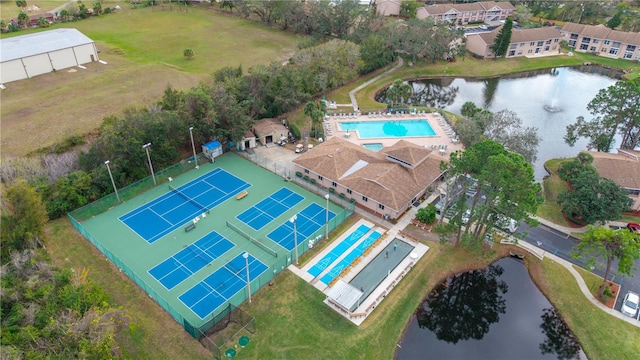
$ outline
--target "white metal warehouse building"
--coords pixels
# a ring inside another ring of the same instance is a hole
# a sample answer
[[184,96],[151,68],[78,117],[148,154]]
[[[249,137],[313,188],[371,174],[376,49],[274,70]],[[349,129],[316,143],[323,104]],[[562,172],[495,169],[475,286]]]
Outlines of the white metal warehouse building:
[[0,84],[29,78],[54,71],[76,66],[99,60],[97,49],[93,40],[89,38],[76,29],[63,28],[42,32],[1,39],[0,44]]

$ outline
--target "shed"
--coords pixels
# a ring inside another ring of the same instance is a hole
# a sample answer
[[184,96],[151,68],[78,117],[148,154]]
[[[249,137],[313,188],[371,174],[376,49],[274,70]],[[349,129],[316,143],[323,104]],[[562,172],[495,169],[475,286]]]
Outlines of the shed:
[[223,154],[221,142],[217,141],[211,141],[202,145],[202,152],[204,156],[210,160],[210,162],[214,162],[215,158]]
[[253,131],[249,130],[247,131],[246,131],[243,137],[242,141],[238,142],[237,145],[237,150],[240,151],[245,151],[248,149],[252,149],[256,147],[256,137]]
[[288,129],[280,120],[272,118],[266,118],[258,121],[254,126],[254,130],[258,140],[262,144],[266,146],[272,143],[288,139],[289,133]]
[[76,29],[66,28],[57,29],[19,36],[0,39],[0,84],[29,78],[39,75],[99,60],[97,49],[93,40],[89,38]]

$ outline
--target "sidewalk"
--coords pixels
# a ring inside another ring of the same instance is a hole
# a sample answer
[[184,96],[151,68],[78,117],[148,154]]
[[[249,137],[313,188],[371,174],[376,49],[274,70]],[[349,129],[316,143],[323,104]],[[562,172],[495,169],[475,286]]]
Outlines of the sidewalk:
[[379,75],[378,75],[371,79],[363,83],[354,89],[349,92],[349,94],[352,104],[354,111],[358,111],[359,109],[355,95],[359,91],[365,87],[385,76],[386,76],[403,66],[404,62],[402,57],[398,57],[398,62],[395,66]]
[[568,235],[572,233],[578,233],[585,232],[589,229],[586,226],[575,228],[559,225],[552,222],[546,219],[535,216],[533,218],[540,222],[540,224],[544,225],[548,227],[562,232]]
[[569,262],[550,253],[544,251],[524,241],[519,241],[515,245],[527,251],[541,259],[546,257],[566,268],[574,277],[582,293],[590,302],[601,310],[616,318],[624,321],[640,328],[640,322],[635,319],[624,315],[620,312],[604,305],[593,296],[581,275],[576,271],[572,263]]

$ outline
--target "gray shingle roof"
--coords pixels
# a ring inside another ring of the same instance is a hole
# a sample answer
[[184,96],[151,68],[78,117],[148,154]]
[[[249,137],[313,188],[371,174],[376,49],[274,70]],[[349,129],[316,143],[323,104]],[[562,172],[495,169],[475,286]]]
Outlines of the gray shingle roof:
[[59,29],[0,39],[0,62],[4,62],[45,53],[67,48],[93,43],[93,41],[76,29],[65,28]]

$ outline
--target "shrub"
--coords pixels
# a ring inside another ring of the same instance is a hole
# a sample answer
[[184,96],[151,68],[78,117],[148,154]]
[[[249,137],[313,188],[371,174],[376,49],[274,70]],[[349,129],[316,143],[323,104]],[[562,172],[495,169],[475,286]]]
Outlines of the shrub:
[[191,48],[187,48],[183,50],[183,54],[185,58],[190,59],[191,59],[195,56],[195,52]]
[[416,216],[417,219],[421,222],[426,224],[430,224],[434,222],[436,218],[436,209],[435,205],[431,204],[430,203],[427,207],[421,208],[417,211]]

